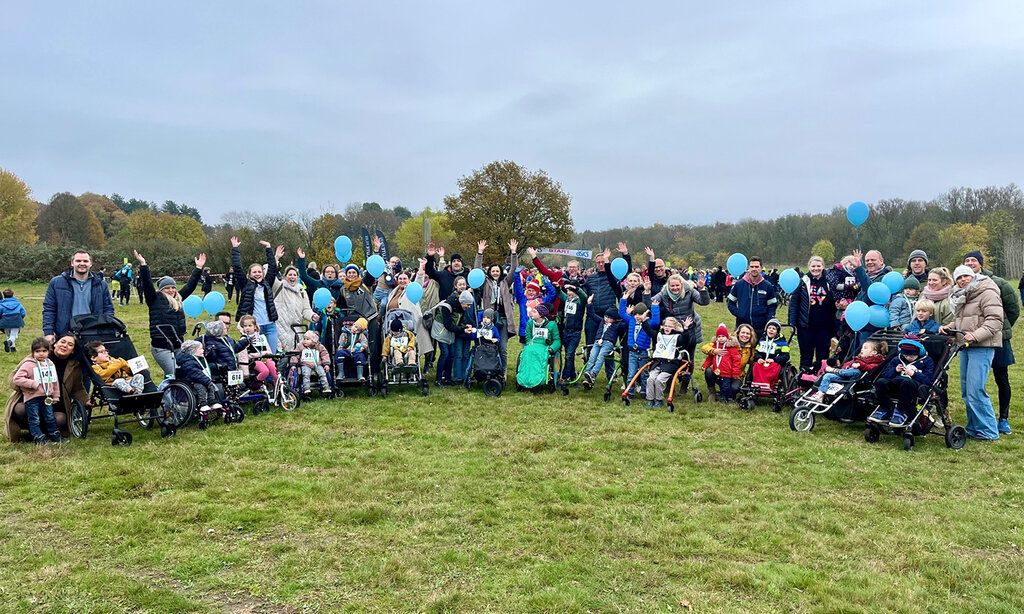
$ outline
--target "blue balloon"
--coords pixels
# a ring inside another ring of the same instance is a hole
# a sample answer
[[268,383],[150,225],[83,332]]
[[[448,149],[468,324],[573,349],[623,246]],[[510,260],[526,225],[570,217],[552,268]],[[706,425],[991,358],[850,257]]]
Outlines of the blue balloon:
[[203,298],[203,307],[206,312],[212,316],[214,316],[225,308],[226,301],[224,295],[218,291],[212,291]]
[[335,255],[340,263],[347,263],[350,259],[352,255],[352,241],[346,236],[342,235],[337,237],[334,243]]
[[892,293],[887,285],[881,282],[873,282],[868,289],[868,297],[875,305],[884,305],[889,302]]
[[890,324],[890,318],[888,309],[881,305],[872,305],[869,310],[869,321],[871,325],[877,328],[887,328]]
[[787,294],[791,294],[796,290],[800,283],[800,276],[793,268],[788,268],[781,273],[779,277],[779,285]]
[[198,318],[201,314],[203,310],[203,300],[198,296],[193,294],[184,299],[182,306],[184,313],[189,317],[194,318]]
[[325,309],[332,298],[330,291],[326,288],[318,288],[313,295],[313,306],[319,310]]
[[892,294],[896,294],[902,291],[904,287],[904,278],[898,271],[891,271],[882,278],[882,282],[886,285]]
[[845,311],[845,320],[848,326],[854,331],[859,331],[870,322],[870,309],[868,305],[861,301],[855,301],[849,305]]
[[849,222],[853,225],[858,227],[866,222],[869,216],[870,211],[867,204],[861,201],[857,201],[850,204],[847,208],[847,217]]
[[616,279],[621,280],[628,274],[628,265],[624,258],[618,257],[611,262],[611,271]]
[[386,263],[380,255],[374,254],[369,257],[366,262],[366,268],[370,275],[375,278],[381,276],[384,272],[386,267]]
[[468,284],[472,289],[476,289],[482,286],[485,281],[485,272],[479,268],[474,268],[469,273],[467,277]]
[[726,265],[728,272],[734,277],[740,277],[746,273],[748,266],[748,261],[745,255],[741,253],[733,253],[728,259]]
[[410,282],[406,287],[405,296],[409,301],[415,304],[419,303],[423,296],[423,286],[418,282]]

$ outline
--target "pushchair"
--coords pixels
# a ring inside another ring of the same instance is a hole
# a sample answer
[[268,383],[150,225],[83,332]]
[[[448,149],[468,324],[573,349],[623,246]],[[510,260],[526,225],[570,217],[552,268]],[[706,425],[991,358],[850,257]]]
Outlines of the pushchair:
[[[756,354],[744,377],[737,395],[737,402],[742,410],[753,410],[758,400],[765,400],[770,402],[774,412],[780,412],[785,404],[791,397],[791,393],[797,381],[797,368],[788,361],[782,364],[774,386],[770,386],[764,383],[754,382],[754,374],[756,363]],[[778,324],[780,329],[779,338],[788,344],[792,342],[795,337],[796,331],[795,326],[784,324]],[[789,335],[784,334],[788,329]]]
[[[417,358],[413,365],[393,363],[390,356],[382,355],[378,374],[377,391],[382,397],[386,397],[389,386],[404,385],[410,385],[418,388],[422,396],[427,396],[429,392],[429,383],[423,375]],[[415,334],[415,318],[412,313],[404,309],[393,309],[385,314],[383,324],[383,331],[390,331],[392,323],[396,319],[401,321],[404,329]]]
[[[948,411],[948,370],[958,353],[968,345],[957,338],[943,335],[925,335],[919,338],[935,365],[934,375],[931,384],[919,387],[917,409],[902,427],[896,428],[868,421],[864,434],[865,441],[872,443],[878,442],[882,432],[902,436],[903,449],[909,451],[913,449],[917,438],[932,434],[943,434],[946,447],[958,450],[966,446],[967,432],[963,426],[953,424]],[[885,334],[892,336],[903,333],[880,331]]]
[[468,375],[465,380],[465,386],[467,390],[472,389],[474,382],[482,382],[485,396],[492,397],[499,397],[504,390],[506,377],[500,353],[500,349],[497,343],[478,343],[471,351],[469,360]]
[[[105,314],[92,314],[74,317],[70,330],[76,339],[76,347],[83,365],[83,377],[90,377],[92,408],[74,402],[70,419],[70,431],[74,437],[85,438],[93,420],[113,418],[112,445],[130,446],[134,437],[120,426],[127,423],[135,423],[147,429],[160,424],[162,437],[171,437],[190,420],[196,409],[195,397],[189,386],[171,379],[159,391],[152,381],[147,360],[138,354],[123,322],[114,316]],[[142,373],[145,381],[143,392],[136,394],[126,394],[112,386],[107,386],[91,367],[85,349],[88,344],[97,341],[102,342],[112,357],[127,360],[133,373]]]

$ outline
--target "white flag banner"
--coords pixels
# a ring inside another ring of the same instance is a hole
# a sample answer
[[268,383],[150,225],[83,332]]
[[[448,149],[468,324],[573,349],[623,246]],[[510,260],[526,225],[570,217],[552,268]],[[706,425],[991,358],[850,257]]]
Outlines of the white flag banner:
[[537,248],[537,253],[563,256],[590,260],[593,258],[593,254],[592,250],[579,250],[559,248]]

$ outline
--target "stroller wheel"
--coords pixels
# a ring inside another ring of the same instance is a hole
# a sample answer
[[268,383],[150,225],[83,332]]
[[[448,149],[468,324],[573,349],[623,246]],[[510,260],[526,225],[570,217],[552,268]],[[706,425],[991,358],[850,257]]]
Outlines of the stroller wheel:
[[739,405],[742,410],[747,411],[753,410],[755,406],[755,401],[751,398],[746,397],[740,400]]
[[70,430],[72,435],[77,438],[85,438],[88,432],[90,416],[90,412],[81,401],[74,399],[72,402],[72,407],[70,425]]
[[875,443],[879,441],[880,435],[880,431],[876,428],[872,426],[865,427],[864,435],[865,441],[869,443]]
[[798,432],[809,432],[814,429],[815,421],[815,414],[808,409],[802,408],[794,408],[791,413],[789,422],[791,430]]
[[114,430],[111,442],[113,446],[131,446],[133,438],[130,432],[119,430]]
[[903,436],[903,448],[905,451],[909,451],[913,450],[915,441],[914,435],[908,433]]
[[606,402],[610,402],[611,395],[610,391],[606,391],[603,396],[603,400]]
[[139,410],[133,413],[139,425],[148,430],[153,428],[155,421],[150,410]]
[[945,433],[945,441],[948,448],[957,450],[961,449],[966,445],[967,435],[965,428],[961,426],[954,426]]
[[704,397],[702,393],[698,390],[695,389],[693,394],[694,400],[697,403],[701,403],[704,401]]
[[165,438],[172,437],[176,434],[176,429],[172,426],[164,424],[166,425],[161,426],[161,437]]

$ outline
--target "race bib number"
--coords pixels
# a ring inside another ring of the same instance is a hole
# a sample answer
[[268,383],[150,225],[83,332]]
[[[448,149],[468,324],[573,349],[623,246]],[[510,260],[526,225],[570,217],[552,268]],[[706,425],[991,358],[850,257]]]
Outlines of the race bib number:
[[829,385],[827,389],[826,393],[830,395],[835,395],[842,391],[845,385],[838,383],[833,382]]
[[576,315],[578,307],[577,303],[573,302],[567,302],[565,305],[565,315]]
[[303,349],[301,357],[302,362],[314,364],[314,365],[318,363],[318,352],[314,349]]
[[138,374],[149,369],[148,362],[144,356],[140,356],[126,361],[133,375]]
[[57,375],[55,369],[49,365],[42,365],[36,367],[34,371],[35,379],[37,383],[45,385],[50,384],[55,384],[57,381]]
[[233,370],[227,372],[227,381],[228,385],[235,386],[243,384],[243,375],[242,371],[238,370]]
[[401,337],[397,337],[393,339],[392,344],[395,347],[400,350],[405,350],[408,346],[409,341],[405,335]]
[[253,349],[257,352],[255,353],[261,354],[269,352],[269,345],[267,341],[265,336],[261,335],[252,343]]
[[539,328],[534,328],[533,333],[533,339],[539,339],[548,340],[548,331],[546,328],[542,328],[538,327]]
[[653,357],[659,359],[674,359],[676,354],[676,348],[679,336],[677,335],[658,335]]
[[479,338],[489,341],[493,341],[493,334],[492,330],[488,329],[481,329],[478,334]]

